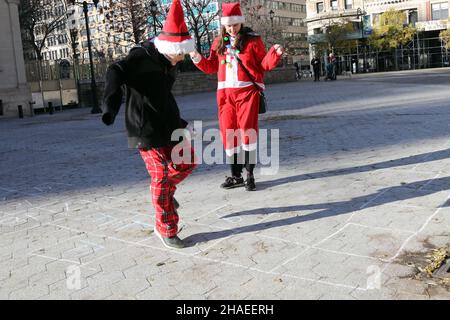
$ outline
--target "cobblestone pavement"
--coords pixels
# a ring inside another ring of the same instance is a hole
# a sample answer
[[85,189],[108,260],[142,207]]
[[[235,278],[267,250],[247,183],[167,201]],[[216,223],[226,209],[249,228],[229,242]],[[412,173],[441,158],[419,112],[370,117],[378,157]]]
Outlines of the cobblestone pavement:
[[[330,82],[302,81],[268,86],[269,112],[261,117],[261,128],[280,129],[280,169],[276,175],[264,176],[257,171],[257,192],[244,192],[242,188],[226,191],[218,187],[228,172],[226,165],[201,165],[178,189],[182,230],[180,235],[190,245],[182,250],[167,250],[152,232],[154,220],[149,193],[149,177],[137,152],[126,147],[123,111],[112,128],[102,125],[99,115],[91,115],[87,108],[31,118],[0,119],[0,299],[391,299],[450,299],[448,288],[412,278],[415,271],[405,257],[413,253],[425,253],[431,249],[449,245],[450,225],[450,144],[449,137],[450,71],[446,69],[366,75]],[[177,97],[183,116],[189,120],[204,120],[204,127],[217,127],[214,92]]]

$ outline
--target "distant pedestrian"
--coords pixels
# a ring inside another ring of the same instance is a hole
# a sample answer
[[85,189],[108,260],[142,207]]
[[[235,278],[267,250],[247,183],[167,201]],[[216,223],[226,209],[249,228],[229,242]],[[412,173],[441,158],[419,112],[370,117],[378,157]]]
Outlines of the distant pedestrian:
[[301,78],[301,71],[299,66],[297,62],[296,62],[293,64],[295,68],[295,76],[296,80],[300,80]]
[[317,55],[316,54],[312,60],[311,59],[311,64],[313,68],[314,76],[314,81],[320,81],[320,74],[321,66],[321,62]]
[[329,58],[328,62],[330,66],[331,64],[330,71],[331,69],[330,80],[336,80],[337,78],[337,59],[333,52],[329,54]]

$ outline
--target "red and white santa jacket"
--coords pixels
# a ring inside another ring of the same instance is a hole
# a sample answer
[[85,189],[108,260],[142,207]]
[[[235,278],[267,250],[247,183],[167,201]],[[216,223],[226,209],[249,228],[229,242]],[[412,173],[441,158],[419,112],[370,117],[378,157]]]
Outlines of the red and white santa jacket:
[[263,81],[264,73],[275,68],[281,57],[272,46],[267,53],[262,38],[253,32],[249,32],[246,40],[241,51],[231,48],[226,49],[222,56],[217,50],[219,38],[214,41],[208,58],[203,57],[198,61],[194,60],[194,64],[202,71],[208,74],[212,74],[217,73],[218,77],[218,89],[235,88],[239,88],[253,86],[253,84],[245,72],[239,64],[235,56],[238,56],[256,83],[263,89],[265,88]]

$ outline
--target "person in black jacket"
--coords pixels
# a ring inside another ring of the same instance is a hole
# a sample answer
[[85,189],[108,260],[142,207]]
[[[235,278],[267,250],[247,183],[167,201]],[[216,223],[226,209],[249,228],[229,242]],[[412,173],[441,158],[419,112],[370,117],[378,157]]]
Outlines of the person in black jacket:
[[313,66],[314,76],[314,81],[320,81],[320,74],[321,66],[321,62],[317,55],[311,60],[311,65]]
[[[179,0],[175,0],[170,9],[163,31],[154,42],[146,41],[141,46],[131,49],[126,58],[109,66],[107,71],[102,121],[107,125],[113,124],[122,102],[123,91],[121,87],[126,87],[126,100],[125,119],[128,136],[128,144],[130,148],[138,148],[151,178],[152,201],[156,212],[156,219],[154,231],[166,247],[173,248],[184,248],[184,242],[177,236],[179,219],[177,211],[178,204],[174,198],[176,185],[186,178],[195,168],[194,150],[189,146],[189,161],[177,162],[172,159],[172,151],[179,141],[172,141],[172,134],[179,129],[183,129],[187,126],[187,122],[181,118],[177,104],[171,91],[175,78],[175,64],[184,59],[184,55],[194,49],[194,43],[188,32]],[[182,148],[182,154],[187,148]]]

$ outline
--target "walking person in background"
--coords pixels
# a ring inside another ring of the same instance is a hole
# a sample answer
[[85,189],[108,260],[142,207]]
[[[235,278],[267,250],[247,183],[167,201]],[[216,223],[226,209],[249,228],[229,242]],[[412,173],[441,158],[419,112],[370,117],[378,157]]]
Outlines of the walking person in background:
[[186,128],[187,122],[181,118],[177,104],[171,91],[175,78],[175,65],[184,59],[185,54],[194,50],[194,43],[188,32],[184,19],[183,11],[179,0],[174,0],[171,6],[162,32],[155,40],[154,44],[148,41],[138,47],[132,48],[125,59],[111,65],[107,70],[106,79],[104,111],[102,119],[107,126],[113,124],[122,102],[122,85],[126,87],[127,94],[125,116],[129,147],[138,149],[144,161],[151,178],[151,186],[152,200],[156,213],[154,232],[167,248],[184,248],[184,242],[177,236],[179,219],[177,210],[178,204],[174,197],[176,185],[186,178],[195,168],[194,151],[190,147],[190,155],[191,161],[187,163],[173,163],[171,154],[174,147],[178,142],[170,140],[174,130]]
[[311,64],[313,68],[314,76],[314,81],[320,81],[320,76],[321,64],[320,60],[316,54],[312,60],[311,59]]
[[[249,191],[256,190],[254,171],[256,159],[258,121],[260,98],[260,91],[264,90],[263,78],[265,72],[274,69],[282,57],[283,49],[279,44],[273,45],[267,53],[265,46],[260,36],[251,29],[243,25],[245,20],[238,2],[234,3],[222,3],[221,32],[212,45],[209,58],[205,58],[196,51],[191,53],[191,57],[195,65],[204,72],[210,74],[218,73],[218,87],[217,96],[219,124],[223,143],[231,168],[231,177],[227,177],[221,187],[227,189],[243,186]],[[247,172],[247,177],[245,184],[242,175],[243,163]],[[244,155],[242,160],[242,150]]]
[[328,63],[331,65],[330,70],[331,68],[331,73],[330,80],[336,80],[337,78],[337,59],[333,52],[329,54],[329,59]]
[[297,62],[296,62],[293,64],[295,68],[295,76],[296,80],[300,80],[301,78],[302,77],[300,68]]

